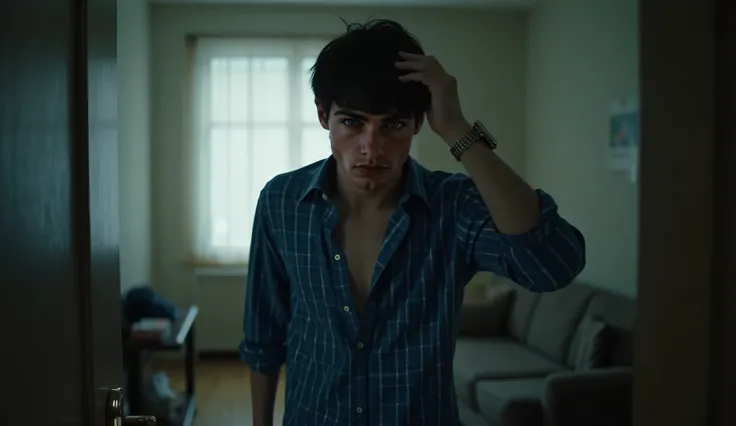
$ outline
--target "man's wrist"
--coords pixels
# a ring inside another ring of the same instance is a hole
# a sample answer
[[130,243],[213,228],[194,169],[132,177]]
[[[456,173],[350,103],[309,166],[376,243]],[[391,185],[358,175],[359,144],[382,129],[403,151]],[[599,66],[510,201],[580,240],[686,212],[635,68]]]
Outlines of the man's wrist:
[[469,134],[472,130],[472,126],[469,122],[465,122],[455,126],[454,126],[449,130],[440,134],[441,137],[448,146],[451,147],[458,141],[462,138]]

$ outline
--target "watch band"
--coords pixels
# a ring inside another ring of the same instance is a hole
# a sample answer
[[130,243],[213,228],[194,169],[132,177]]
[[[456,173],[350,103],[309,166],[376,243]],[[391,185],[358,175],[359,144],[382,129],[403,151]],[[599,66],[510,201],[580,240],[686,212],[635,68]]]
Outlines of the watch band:
[[490,149],[496,149],[497,145],[497,140],[493,136],[480,121],[476,121],[473,125],[471,131],[466,135],[460,139],[451,147],[450,151],[457,161],[461,161],[461,157],[468,148],[474,144],[480,142],[485,143]]

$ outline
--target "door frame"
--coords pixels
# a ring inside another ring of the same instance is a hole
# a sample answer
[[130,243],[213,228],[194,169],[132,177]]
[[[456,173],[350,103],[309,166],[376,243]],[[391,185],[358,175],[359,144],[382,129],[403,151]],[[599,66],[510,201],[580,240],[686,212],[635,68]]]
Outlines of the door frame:
[[733,384],[736,375],[733,367],[727,372],[725,363],[726,341],[736,334],[734,310],[736,275],[734,267],[736,234],[725,218],[736,216],[734,190],[722,190],[730,182],[736,182],[736,175],[724,167],[735,159],[732,140],[736,132],[727,117],[734,117],[734,55],[725,53],[735,51],[733,22],[734,6],[730,0],[670,0],[665,4],[652,0],[640,0],[640,62],[641,124],[638,304],[635,361],[633,425],[638,426],[660,425],[707,426],[734,424],[735,408],[727,403],[725,383]]

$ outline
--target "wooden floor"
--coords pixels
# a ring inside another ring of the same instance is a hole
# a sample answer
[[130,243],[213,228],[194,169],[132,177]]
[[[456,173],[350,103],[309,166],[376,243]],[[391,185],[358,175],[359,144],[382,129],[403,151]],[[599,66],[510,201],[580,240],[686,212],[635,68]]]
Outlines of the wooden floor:
[[[197,364],[196,385],[198,408],[194,426],[252,426],[252,415],[249,370],[239,359],[204,359]],[[150,369],[167,372],[171,379],[174,390],[181,390],[185,389],[183,362],[171,361],[157,361]],[[280,425],[283,419],[284,399],[284,386],[282,373],[276,403],[274,425]]]

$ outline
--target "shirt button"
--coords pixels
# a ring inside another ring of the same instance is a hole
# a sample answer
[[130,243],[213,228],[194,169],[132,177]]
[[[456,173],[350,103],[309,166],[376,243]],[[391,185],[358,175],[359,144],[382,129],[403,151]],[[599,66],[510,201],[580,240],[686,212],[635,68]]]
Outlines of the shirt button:
[[347,305],[343,307],[343,309],[345,312],[349,312],[350,310],[349,305],[348,307]]
[[364,343],[362,342],[358,342],[357,345],[358,349],[362,349],[364,347]]
[[327,199],[328,201],[328,198],[327,194],[322,193],[324,194],[322,194],[322,199],[326,201]]
[[356,413],[358,414],[362,414],[363,410],[363,408],[361,407],[357,407],[356,409]]
[[334,257],[335,260],[338,261],[340,260],[341,256],[338,254],[337,253]]

